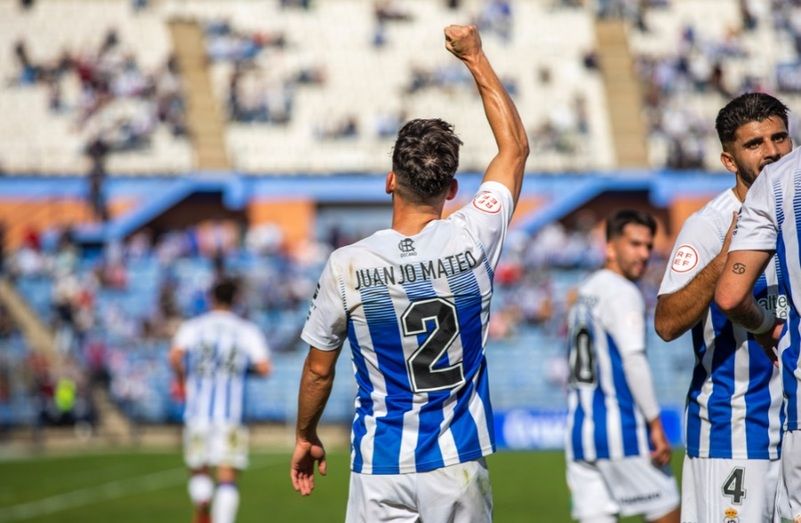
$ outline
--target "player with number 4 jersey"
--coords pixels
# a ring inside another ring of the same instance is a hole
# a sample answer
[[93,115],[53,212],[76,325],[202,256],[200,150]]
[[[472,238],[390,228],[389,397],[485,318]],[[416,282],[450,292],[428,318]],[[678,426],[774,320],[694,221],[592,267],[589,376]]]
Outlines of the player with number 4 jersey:
[[486,522],[492,519],[492,501],[488,472],[483,457],[495,451],[485,352],[494,271],[520,191],[528,146],[524,128],[512,102],[482,51],[479,35],[475,26],[450,26],[445,29],[446,48],[463,62],[475,79],[498,149],[473,200],[443,220],[443,202],[456,196],[459,141],[449,124],[437,119],[410,121],[400,130],[393,153],[392,170],[386,177],[386,192],[392,195],[393,214],[392,227],[332,253],[324,269],[301,337],[311,345],[301,379],[296,445],[290,472],[294,489],[307,496],[314,486],[314,463],[325,474],[325,454],[315,430],[332,385],[334,364],[345,339],[349,341],[358,390],[352,432],[350,492],[346,520],[352,522],[411,521],[442,522]]
[[[682,495],[682,520],[691,523],[717,522],[733,515],[743,521],[769,521],[773,518],[778,478],[782,422],[782,393],[778,370],[745,327],[733,322],[712,302],[715,286],[723,270],[738,212],[761,168],[790,152],[792,146],[787,130],[787,108],[775,98],[763,93],[748,93],[731,100],[718,114],[716,125],[723,149],[721,159],[724,166],[735,175],[735,184],[687,219],[679,234],[660,289],[655,321],[657,333],[668,342],[691,328],[695,363],[687,397],[686,418],[686,454],[683,466]],[[779,293],[777,259],[765,267],[753,291],[754,298],[777,315],[786,315],[786,298]]]

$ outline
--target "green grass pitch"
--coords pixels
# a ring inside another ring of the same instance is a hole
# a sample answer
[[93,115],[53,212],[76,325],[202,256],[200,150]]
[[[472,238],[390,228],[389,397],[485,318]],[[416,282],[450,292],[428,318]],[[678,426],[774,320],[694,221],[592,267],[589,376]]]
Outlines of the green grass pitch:
[[[35,523],[133,523],[190,522],[191,512],[186,490],[186,476],[179,452],[131,451],[127,452],[30,458],[0,462],[0,523],[21,521]],[[343,452],[329,452],[329,475],[319,481],[312,497],[302,498],[291,489],[288,474],[288,453],[252,452],[251,467],[239,480],[242,497],[238,523],[274,521],[340,522],[344,520],[348,479],[348,455]],[[488,459],[493,488],[496,523],[541,522],[556,523],[569,521],[569,497],[564,478],[564,457],[558,452],[501,452]],[[674,454],[673,465],[678,474],[682,452],[678,449]]]

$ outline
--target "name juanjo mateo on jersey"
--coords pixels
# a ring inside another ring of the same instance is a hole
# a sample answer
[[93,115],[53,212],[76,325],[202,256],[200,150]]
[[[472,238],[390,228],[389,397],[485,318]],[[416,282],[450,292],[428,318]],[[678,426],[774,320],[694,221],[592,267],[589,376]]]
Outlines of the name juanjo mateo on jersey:
[[[467,250],[463,252],[436,259],[414,263],[367,268],[355,270],[356,283],[355,290],[376,286],[399,285],[421,281],[450,277],[473,269],[479,264],[471,251]],[[405,245],[414,245],[407,242]]]

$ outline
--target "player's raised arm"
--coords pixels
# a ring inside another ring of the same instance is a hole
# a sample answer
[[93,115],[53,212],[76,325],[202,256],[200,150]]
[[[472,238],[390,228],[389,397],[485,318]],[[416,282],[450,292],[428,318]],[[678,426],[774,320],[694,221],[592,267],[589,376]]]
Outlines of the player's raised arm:
[[481,38],[475,25],[462,26],[452,25],[445,28],[446,48],[465,64],[475,80],[481,97],[485,112],[498,147],[498,152],[489,165],[484,176],[484,181],[496,181],[508,187],[516,204],[520,193],[526,160],[529,153],[528,139],[517,109],[494,71],[482,49]]

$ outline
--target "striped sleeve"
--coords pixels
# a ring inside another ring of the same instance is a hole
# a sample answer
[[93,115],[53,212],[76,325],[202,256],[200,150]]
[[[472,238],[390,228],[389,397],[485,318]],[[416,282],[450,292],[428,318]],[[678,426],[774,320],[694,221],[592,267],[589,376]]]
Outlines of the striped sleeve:
[[769,173],[763,173],[754,183],[748,193],[740,212],[740,217],[728,252],[748,250],[775,250],[778,233],[778,227],[776,219],[776,205],[771,189]]

